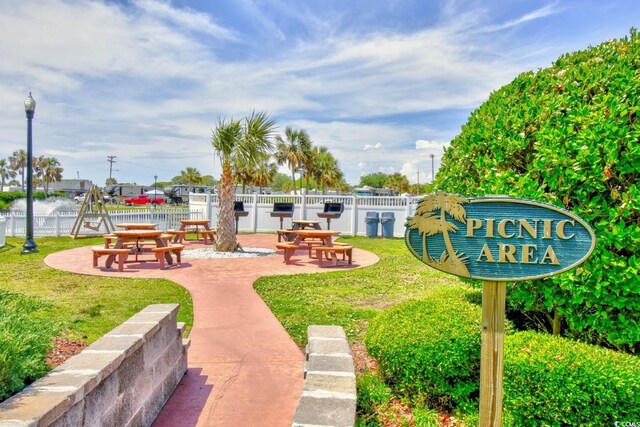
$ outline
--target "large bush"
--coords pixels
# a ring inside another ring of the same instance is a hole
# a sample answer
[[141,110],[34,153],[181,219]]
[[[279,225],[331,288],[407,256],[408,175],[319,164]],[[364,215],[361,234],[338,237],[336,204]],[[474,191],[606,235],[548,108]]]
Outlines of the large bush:
[[505,340],[504,376],[504,398],[505,424],[519,427],[536,426],[613,426],[615,422],[638,422],[640,418],[640,358],[561,338],[529,331],[510,335]]
[[370,322],[365,338],[365,343],[369,354],[378,360],[381,371],[392,387],[399,393],[412,399],[422,395],[432,406],[447,408],[474,402],[478,392],[481,331],[480,321],[481,315],[480,308],[476,305],[469,303],[466,297],[468,291],[455,288],[446,288],[434,294],[428,301],[414,301],[396,306],[383,312]]
[[34,314],[44,306],[41,301],[8,291],[0,290],[0,401],[23,389],[25,385],[44,375],[48,369],[45,363],[46,357],[56,333],[55,329],[50,322],[38,318]]
[[549,320],[547,327],[567,325],[570,333],[590,340],[634,351],[640,351],[640,137],[640,37],[633,29],[630,36],[560,57],[549,68],[521,74],[512,82],[493,93],[485,103],[474,112],[445,152],[435,184],[438,189],[470,196],[503,194],[543,201],[569,209],[590,223],[597,236],[596,248],[590,259],[579,269],[545,280],[518,284],[510,289],[509,301],[521,306],[530,315],[538,315],[534,322]]

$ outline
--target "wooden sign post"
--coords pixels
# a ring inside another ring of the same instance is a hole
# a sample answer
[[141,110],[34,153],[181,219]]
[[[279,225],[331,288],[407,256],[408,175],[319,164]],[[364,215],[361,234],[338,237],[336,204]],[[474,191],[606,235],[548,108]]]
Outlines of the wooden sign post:
[[595,246],[595,235],[586,222],[570,212],[555,206],[529,200],[504,197],[469,198],[440,192],[426,196],[418,205],[415,216],[408,218],[406,225],[405,241],[410,252],[425,264],[450,274],[483,280],[482,313],[482,338],[480,384],[480,427],[500,427],[502,423],[503,354],[506,282],[538,279],[558,274],[575,267],[588,259]]

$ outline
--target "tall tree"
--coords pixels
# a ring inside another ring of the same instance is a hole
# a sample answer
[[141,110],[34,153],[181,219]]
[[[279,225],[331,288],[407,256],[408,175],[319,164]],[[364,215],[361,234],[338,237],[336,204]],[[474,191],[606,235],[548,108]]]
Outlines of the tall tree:
[[380,172],[370,174],[361,176],[360,181],[360,186],[367,186],[375,188],[383,188],[388,177],[388,175]]
[[408,192],[409,190],[409,181],[405,176],[397,172],[389,176],[385,182],[384,186],[398,191],[401,193]]
[[50,182],[57,182],[61,181],[63,169],[60,165],[60,163],[57,159],[53,157],[44,158],[41,164],[41,173],[44,191],[45,195],[48,194],[49,186]]
[[326,147],[314,147],[312,151],[313,155],[313,160],[311,169],[313,177],[317,183],[322,186],[322,193],[326,194],[327,187],[332,188],[338,188],[339,184],[343,179],[343,174],[339,167],[338,162]]
[[191,167],[187,167],[182,171],[180,173],[180,178],[183,183],[187,183],[189,186],[189,191],[192,192],[193,190],[193,184],[197,185],[201,183],[202,179],[201,175],[197,168]]
[[4,191],[5,180],[9,179],[10,178],[14,178],[16,174],[15,172],[10,166],[6,159],[0,159],[0,191]]
[[27,153],[24,149],[20,149],[13,152],[9,159],[10,166],[12,170],[21,175],[21,183],[22,191],[25,191],[24,180],[25,176],[26,160]]
[[212,145],[216,155],[220,159],[222,170],[219,194],[219,207],[217,233],[217,250],[223,252],[233,252],[237,246],[235,231],[234,200],[235,188],[232,168],[234,164],[243,163],[257,163],[266,153],[270,153],[273,149],[273,143],[271,137],[275,127],[275,122],[264,112],[257,113],[253,112],[249,117],[245,117],[242,121],[232,119],[228,120],[220,119],[212,135]]
[[[282,165],[286,163],[291,171],[292,181],[296,183],[295,175],[295,171],[304,164],[305,156],[305,146],[308,145],[310,140],[308,134],[303,130],[296,130],[287,126],[284,133],[286,138],[283,138],[279,135],[275,136],[277,141],[275,157],[278,164]],[[296,193],[296,189],[294,184],[294,196]]]

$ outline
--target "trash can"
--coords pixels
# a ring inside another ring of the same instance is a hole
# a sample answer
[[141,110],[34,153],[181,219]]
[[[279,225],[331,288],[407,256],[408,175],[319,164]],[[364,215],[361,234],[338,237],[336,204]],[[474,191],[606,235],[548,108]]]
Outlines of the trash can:
[[382,238],[394,238],[394,231],[395,217],[393,212],[382,212],[381,218],[380,222],[382,227]]
[[378,233],[379,213],[377,212],[367,212],[365,217],[366,229],[366,237],[377,237]]

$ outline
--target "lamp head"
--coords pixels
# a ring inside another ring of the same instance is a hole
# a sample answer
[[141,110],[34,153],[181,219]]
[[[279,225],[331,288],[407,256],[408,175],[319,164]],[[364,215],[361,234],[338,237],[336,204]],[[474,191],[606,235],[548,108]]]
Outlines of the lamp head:
[[33,114],[35,110],[36,104],[36,103],[31,94],[31,92],[29,92],[29,96],[25,99],[24,103],[25,107],[25,111],[27,114],[31,113]]

